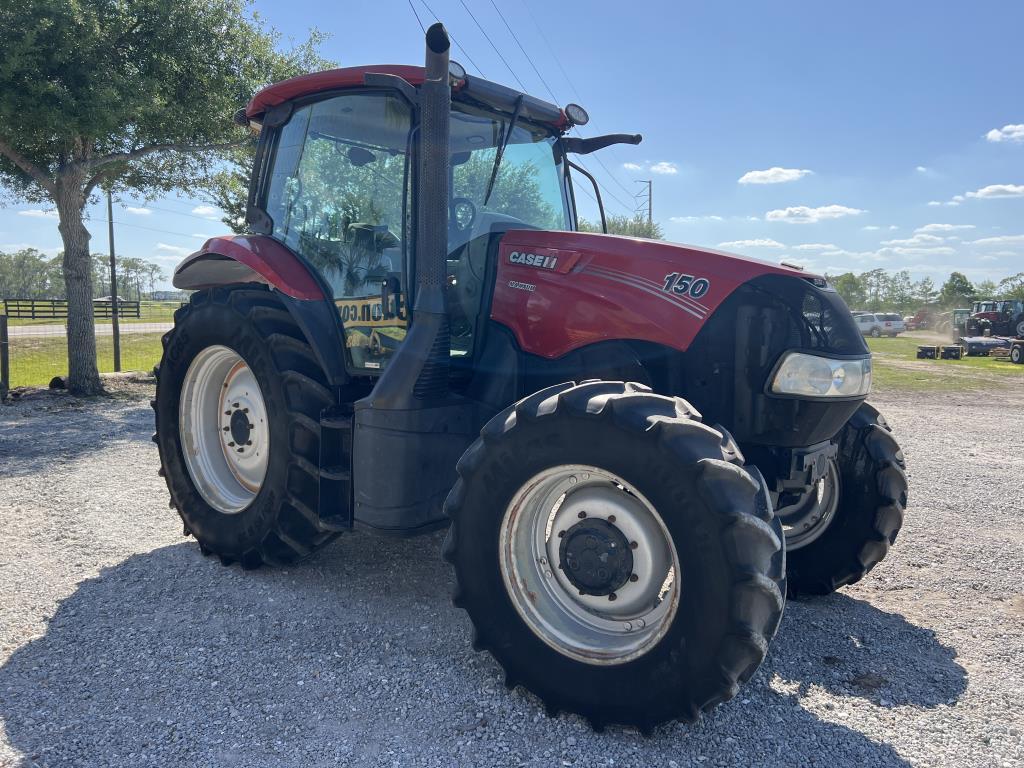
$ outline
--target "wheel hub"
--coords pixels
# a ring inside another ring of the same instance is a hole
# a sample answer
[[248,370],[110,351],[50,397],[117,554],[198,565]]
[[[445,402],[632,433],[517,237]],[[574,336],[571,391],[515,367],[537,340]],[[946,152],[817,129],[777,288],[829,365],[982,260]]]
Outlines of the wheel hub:
[[249,421],[247,415],[239,408],[235,408],[231,413],[229,420],[228,431],[233,442],[240,446],[244,446],[248,444],[253,426]]
[[633,557],[628,540],[616,526],[604,519],[582,519],[561,537],[559,548],[559,565],[569,582],[579,590],[581,595],[609,596],[628,582],[633,568]]

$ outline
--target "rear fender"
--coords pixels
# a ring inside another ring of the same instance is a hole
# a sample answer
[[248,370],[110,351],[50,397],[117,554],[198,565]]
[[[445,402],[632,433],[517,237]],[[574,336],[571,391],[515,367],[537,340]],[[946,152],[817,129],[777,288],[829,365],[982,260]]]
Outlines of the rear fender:
[[189,256],[174,270],[173,285],[182,290],[196,290],[250,283],[267,285],[273,290],[297,323],[314,352],[330,383],[335,386],[344,385],[349,379],[345,364],[345,347],[336,309],[330,299],[331,291],[318,274],[299,256],[272,238],[260,235],[219,236],[208,240],[201,249]]

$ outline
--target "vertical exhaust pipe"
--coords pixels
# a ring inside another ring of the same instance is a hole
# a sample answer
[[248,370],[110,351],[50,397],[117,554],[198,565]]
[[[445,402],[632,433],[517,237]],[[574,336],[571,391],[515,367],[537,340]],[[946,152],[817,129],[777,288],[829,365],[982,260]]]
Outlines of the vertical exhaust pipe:
[[445,290],[449,207],[451,90],[449,80],[449,37],[443,25],[438,21],[426,31],[425,80],[421,88],[420,116],[419,167],[417,195],[416,275],[417,287],[414,308],[414,324],[425,321],[438,329],[415,386],[415,396],[422,398],[441,396],[447,392],[450,357],[450,335]]
[[375,409],[411,409],[442,401],[447,396],[450,364],[450,332],[445,289],[446,285],[450,150],[449,146],[451,91],[449,77],[449,37],[442,23],[435,23],[426,31],[425,80],[419,90],[419,129],[416,204],[415,267],[415,294],[411,327],[402,344],[389,363],[369,398]]

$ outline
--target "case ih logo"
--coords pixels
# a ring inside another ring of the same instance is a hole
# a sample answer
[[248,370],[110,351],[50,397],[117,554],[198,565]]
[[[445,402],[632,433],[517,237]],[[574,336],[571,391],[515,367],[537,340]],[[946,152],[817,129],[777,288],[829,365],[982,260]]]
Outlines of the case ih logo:
[[551,270],[555,269],[558,261],[558,257],[518,251],[512,251],[509,255],[509,263],[538,268]]

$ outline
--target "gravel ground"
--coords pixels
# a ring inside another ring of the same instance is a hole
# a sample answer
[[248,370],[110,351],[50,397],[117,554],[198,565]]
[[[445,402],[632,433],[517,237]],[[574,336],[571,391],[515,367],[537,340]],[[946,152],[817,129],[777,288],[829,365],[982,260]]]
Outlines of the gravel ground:
[[0,413],[0,766],[408,766],[710,766],[714,765],[1017,766],[1024,764],[1024,518],[1024,397],[1012,392],[986,403],[950,395],[876,398],[896,430],[911,466],[911,509],[896,549],[865,582],[827,598],[791,602],[768,659],[741,695],[692,726],[669,724],[648,737],[617,728],[597,735],[575,716],[546,717],[529,694],[504,690],[496,663],[470,650],[468,619],[449,604],[450,573],[439,557],[440,536],[395,541],[350,534],[298,568],[245,572],[202,557],[169,508],[154,448],[148,387],[123,384],[115,397],[82,404],[64,396],[28,397]]

